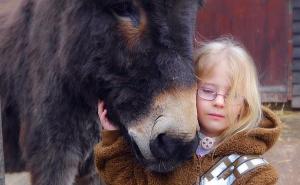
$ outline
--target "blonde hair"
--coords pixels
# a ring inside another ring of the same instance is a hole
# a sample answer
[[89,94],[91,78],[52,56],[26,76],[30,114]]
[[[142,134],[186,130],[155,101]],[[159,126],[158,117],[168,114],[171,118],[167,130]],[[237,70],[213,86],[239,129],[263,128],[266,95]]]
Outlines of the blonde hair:
[[203,78],[210,74],[214,68],[220,61],[216,60],[209,60],[210,57],[222,56],[222,62],[225,62],[228,67],[227,71],[230,79],[231,85],[229,92],[228,102],[226,98],[226,104],[232,103],[230,99],[236,95],[240,95],[245,99],[239,116],[233,115],[233,110],[232,106],[225,106],[228,114],[228,119],[230,126],[221,134],[220,139],[224,139],[233,134],[251,128],[256,127],[260,121],[262,116],[261,103],[257,74],[255,65],[252,58],[241,44],[231,38],[219,38],[219,39],[202,44],[200,48],[195,50],[194,54],[195,66],[195,71],[198,78]]

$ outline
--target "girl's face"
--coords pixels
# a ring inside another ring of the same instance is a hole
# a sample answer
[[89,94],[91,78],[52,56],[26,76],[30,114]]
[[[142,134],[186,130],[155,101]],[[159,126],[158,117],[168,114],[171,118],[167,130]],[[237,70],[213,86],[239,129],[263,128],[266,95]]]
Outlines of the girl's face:
[[[206,135],[212,137],[218,136],[225,130],[229,127],[228,115],[226,115],[226,95],[228,95],[230,88],[230,80],[228,74],[228,67],[226,66],[226,62],[221,62],[223,57],[215,57],[209,60],[219,60],[218,65],[214,66],[214,68],[211,72],[209,76],[202,78],[201,76],[201,81],[198,81],[197,98],[197,112],[198,120],[201,132]],[[232,105],[232,107],[235,120],[239,114],[243,104],[243,99],[236,98]]]

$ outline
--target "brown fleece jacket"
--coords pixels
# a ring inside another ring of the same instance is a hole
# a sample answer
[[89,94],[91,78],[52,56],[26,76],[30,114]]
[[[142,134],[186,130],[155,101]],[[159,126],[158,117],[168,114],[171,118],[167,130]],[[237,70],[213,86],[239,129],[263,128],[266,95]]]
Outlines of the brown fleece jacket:
[[[281,129],[281,122],[272,111],[266,108],[263,108],[264,118],[257,128],[246,131],[239,132],[223,142],[215,151],[208,154],[201,158],[195,155],[192,159],[186,162],[173,171],[165,174],[161,174],[149,171],[144,168],[140,164],[136,162],[128,144],[120,135],[118,131],[104,131],[102,134],[103,140],[95,148],[95,161],[101,177],[103,178],[107,185],[195,185],[201,176],[203,175],[221,159],[225,156],[233,153],[252,155],[261,155],[263,154],[274,145],[279,136]],[[267,185],[275,184],[278,178],[278,175],[273,167],[269,164],[255,168],[238,178],[234,183],[236,185]]]

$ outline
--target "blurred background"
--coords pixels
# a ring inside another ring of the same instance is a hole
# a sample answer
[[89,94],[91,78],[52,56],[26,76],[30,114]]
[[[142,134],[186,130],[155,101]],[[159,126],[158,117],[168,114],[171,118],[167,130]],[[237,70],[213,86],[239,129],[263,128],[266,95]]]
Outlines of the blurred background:
[[261,86],[262,98],[264,102],[289,103],[290,101],[293,108],[300,108],[300,21],[300,0],[293,1],[287,0],[242,0],[238,1],[232,0],[207,0],[203,9],[199,11],[196,32],[196,39],[200,41],[214,39],[222,35],[231,35],[239,41],[243,43],[253,57],[257,67]]
[[199,11],[196,29],[196,40],[200,42],[213,39],[223,35],[232,36],[244,44],[254,59],[258,71],[261,88],[262,100],[264,104],[271,107],[279,116],[284,124],[284,128],[280,138],[276,145],[265,155],[266,159],[276,167],[279,173],[280,177],[278,184],[283,185],[291,185],[300,184],[300,178],[299,176],[300,162],[297,157],[300,152],[300,67],[300,0],[207,0],[203,8]]
[[[207,0],[204,6],[198,13],[195,37],[197,42],[206,41],[217,38],[221,36],[232,36],[239,41],[243,43],[253,57],[257,67],[261,86],[262,99],[265,105],[271,107],[279,116],[284,124],[284,129],[279,141],[265,156],[267,160],[276,167],[280,175],[279,185],[300,184],[300,178],[298,174],[300,167],[300,162],[297,157],[300,152],[300,0]],[[25,172],[17,174],[5,174],[6,185],[30,185],[28,174]],[[0,12],[14,5],[14,0],[0,0]],[[4,162],[0,160],[0,165]]]

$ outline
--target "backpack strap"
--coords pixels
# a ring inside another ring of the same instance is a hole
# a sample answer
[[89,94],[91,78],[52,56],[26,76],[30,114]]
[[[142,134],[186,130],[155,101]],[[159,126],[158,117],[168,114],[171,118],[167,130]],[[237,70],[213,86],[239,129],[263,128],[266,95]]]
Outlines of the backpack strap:
[[269,164],[262,156],[252,155],[243,155],[245,156],[241,156],[234,164],[235,168],[234,172],[233,172],[236,178],[238,178],[244,174],[258,167]]
[[240,155],[236,154],[232,154],[224,157],[220,160],[206,173],[200,178],[200,185],[204,185],[227,184],[226,182],[230,182],[228,183],[234,182],[235,178],[232,172],[233,172],[234,168],[233,164],[237,159],[241,157]]
[[268,162],[264,160],[261,156],[253,155],[244,155],[232,154],[222,158],[218,163],[213,166],[208,172],[201,177],[199,185],[212,185],[216,184],[221,185],[230,185],[234,183],[234,181],[242,175],[248,172],[257,167],[268,164]]

